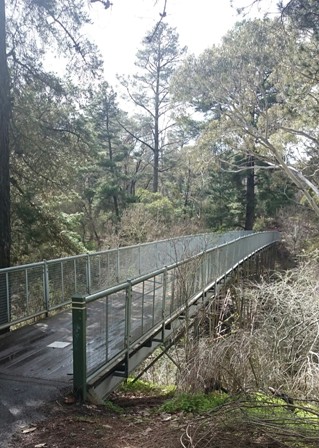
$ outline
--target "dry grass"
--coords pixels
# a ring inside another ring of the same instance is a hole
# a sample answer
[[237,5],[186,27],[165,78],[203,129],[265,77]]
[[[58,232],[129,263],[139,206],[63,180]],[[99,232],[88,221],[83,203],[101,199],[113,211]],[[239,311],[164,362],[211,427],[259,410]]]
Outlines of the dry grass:
[[[310,261],[302,263],[296,268],[281,274],[276,274],[276,278],[256,284],[247,284],[235,289],[232,293],[228,292],[224,300],[219,300],[218,315],[214,319],[214,330],[210,335],[193,341],[188,360],[181,371],[179,389],[191,392],[218,389],[227,390],[231,397],[240,397],[205,416],[192,422],[183,435],[181,445],[185,448],[226,447],[257,447],[264,446],[276,448],[287,447],[294,448],[317,447],[319,438],[319,272],[318,257],[315,253]],[[225,333],[222,320],[225,310],[230,302],[232,307],[231,325]]]
[[[193,343],[191,354],[181,376],[181,388],[188,390],[201,390],[216,380],[230,392],[257,390],[268,390],[269,386],[297,396],[319,398],[319,267],[316,260],[298,266],[298,268],[279,275],[275,280],[251,285],[242,290],[237,289],[232,301],[233,308],[231,331],[225,334],[220,331],[220,320],[218,323],[213,336],[201,338]],[[224,312],[221,307],[220,313]]]

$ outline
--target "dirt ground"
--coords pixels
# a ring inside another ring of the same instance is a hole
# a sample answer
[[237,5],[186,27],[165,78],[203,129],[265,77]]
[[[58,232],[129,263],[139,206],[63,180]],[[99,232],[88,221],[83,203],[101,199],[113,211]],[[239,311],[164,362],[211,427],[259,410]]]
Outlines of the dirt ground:
[[[159,407],[166,398],[162,396],[138,396],[121,394],[112,397],[112,403],[120,409],[121,413],[110,407],[76,403],[69,397],[64,397],[53,403],[48,403],[43,409],[44,420],[25,427],[19,428],[9,444],[9,448],[156,448],[187,448],[192,447],[205,448],[284,448],[302,446],[298,444],[291,444],[286,440],[275,440],[270,431],[266,432],[255,426],[235,425],[225,431],[225,425],[213,415],[210,421],[214,426],[214,431],[210,433],[208,438],[197,434],[196,442],[187,436],[196,434],[196,426],[202,417],[181,412],[173,414],[169,414],[159,411]],[[318,438],[310,444],[302,443],[303,447],[317,447]]]
[[52,403],[42,410],[47,419],[24,428],[15,434],[9,445],[13,448],[92,448],[96,447],[103,448],[174,448],[181,447],[180,440],[181,435],[187,425],[187,417],[181,414],[171,415],[154,411],[163,401],[163,397],[118,397],[114,402],[123,408],[123,413],[119,414],[105,407],[88,404],[65,404],[63,400]]

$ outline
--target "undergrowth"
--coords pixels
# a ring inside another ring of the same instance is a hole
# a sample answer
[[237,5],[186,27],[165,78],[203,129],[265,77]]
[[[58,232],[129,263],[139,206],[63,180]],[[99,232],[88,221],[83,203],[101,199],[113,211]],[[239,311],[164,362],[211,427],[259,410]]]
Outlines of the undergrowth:
[[227,395],[218,393],[214,394],[207,395],[202,393],[191,394],[187,393],[178,393],[172,398],[161,405],[159,409],[163,412],[172,413],[181,412],[200,413],[204,413],[216,407],[221,405],[229,399]]
[[123,382],[118,390],[121,393],[127,393],[135,395],[142,395],[146,396],[155,395],[168,395],[172,394],[175,390],[177,386],[171,385],[165,385],[165,386],[150,382],[142,380],[135,380],[132,378],[128,378],[126,382]]
[[292,406],[287,404],[284,400],[260,393],[240,394],[231,398],[224,394],[203,395],[199,394],[181,394],[169,403],[165,403],[161,408],[167,412],[186,411],[201,415],[193,417],[181,438],[181,445],[185,448],[232,448],[235,440],[237,448],[256,447],[279,448],[313,448],[318,447],[319,435],[319,406],[303,402],[297,402]]

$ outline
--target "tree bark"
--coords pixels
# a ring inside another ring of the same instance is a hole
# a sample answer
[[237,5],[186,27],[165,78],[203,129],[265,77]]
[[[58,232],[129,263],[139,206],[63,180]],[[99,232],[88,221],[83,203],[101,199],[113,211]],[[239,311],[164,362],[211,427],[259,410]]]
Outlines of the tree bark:
[[[109,121],[109,111],[107,111],[106,121],[107,131],[108,152],[109,159],[111,163],[111,169],[110,167],[113,176],[115,176],[115,172],[113,164],[113,152],[112,141],[110,132]],[[118,198],[117,194],[115,194],[111,197],[113,198],[114,210],[117,221],[119,221],[120,217],[120,213],[119,209]]]
[[[10,181],[9,158],[9,131],[10,109],[10,88],[6,52],[6,29],[5,6],[4,0],[0,0],[0,269],[10,266],[10,245],[11,241],[10,222]],[[4,276],[0,277],[0,324],[7,323],[7,315],[8,313],[6,295],[6,286]]]

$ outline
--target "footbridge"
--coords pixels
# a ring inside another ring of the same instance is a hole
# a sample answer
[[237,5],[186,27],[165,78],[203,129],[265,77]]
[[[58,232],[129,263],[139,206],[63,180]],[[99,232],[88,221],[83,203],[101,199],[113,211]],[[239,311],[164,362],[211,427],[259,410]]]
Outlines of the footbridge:
[[[199,310],[211,302],[227,279],[245,265],[254,271],[268,252],[280,239],[280,233],[273,231],[256,233],[241,231],[222,234],[207,234],[187,236],[89,254],[21,266],[0,270],[0,330],[15,329],[25,322],[37,322],[42,333],[51,334],[47,328],[38,323],[39,319],[54,314],[61,309],[72,309],[72,329],[67,330],[69,315],[60,319],[63,323],[70,349],[64,353],[73,359],[73,391],[82,399],[100,402],[126,378],[157,348],[161,346],[167,349],[175,343],[185,329],[185,324],[192,325]],[[9,364],[13,358],[4,345],[3,353],[0,340],[0,369],[2,358],[12,373],[13,365],[22,365],[24,357],[18,362]],[[54,342],[30,354],[32,362],[41,354],[41,366],[46,365],[45,357],[46,347],[54,347]],[[34,333],[34,340],[42,337]],[[16,351],[23,354],[23,347]],[[51,371],[59,369],[53,365]]]

